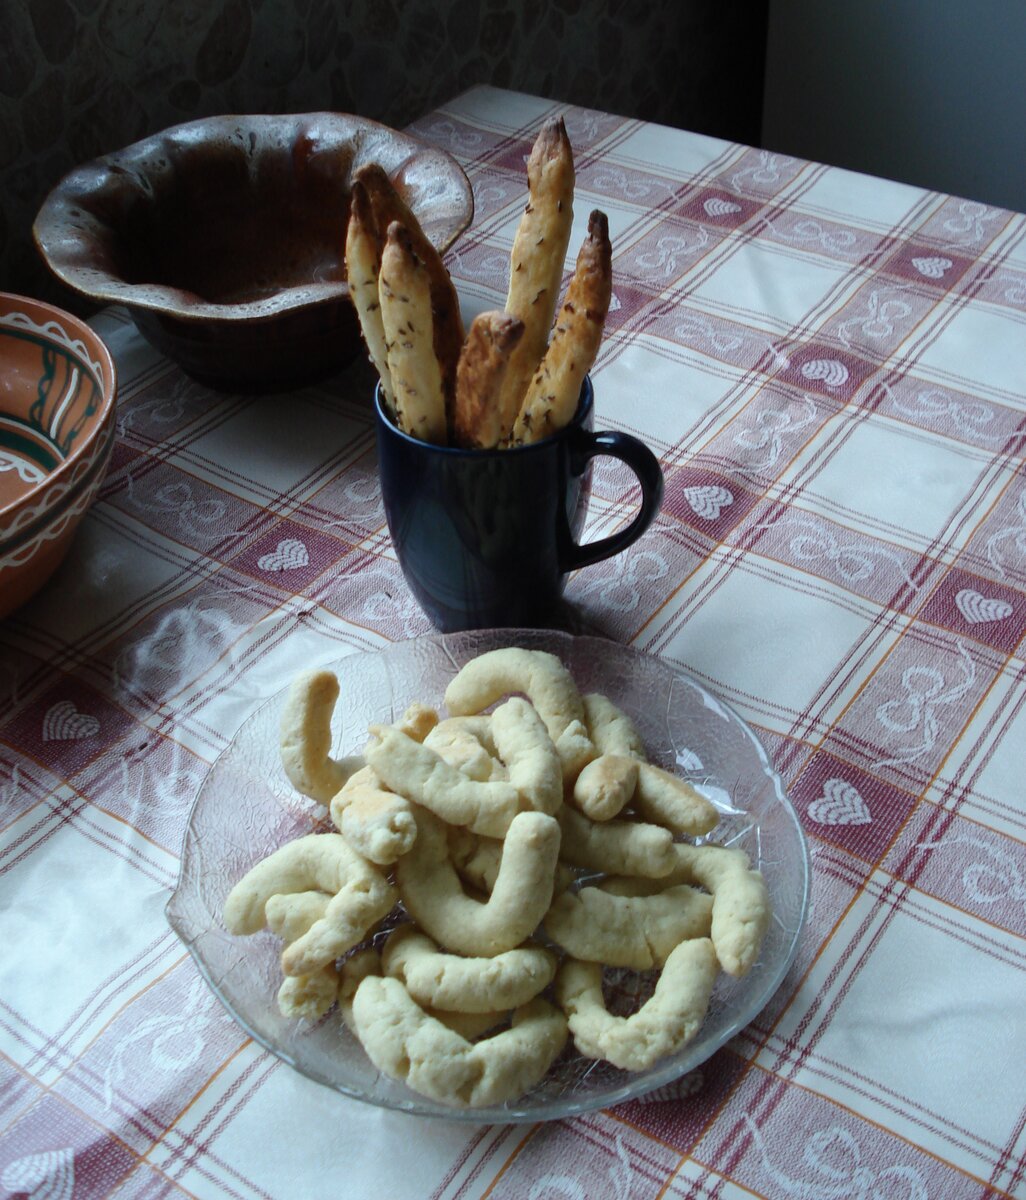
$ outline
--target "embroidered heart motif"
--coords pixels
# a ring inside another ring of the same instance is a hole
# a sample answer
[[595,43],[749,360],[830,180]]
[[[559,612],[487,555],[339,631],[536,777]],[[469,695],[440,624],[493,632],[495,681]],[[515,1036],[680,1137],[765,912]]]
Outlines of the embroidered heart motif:
[[962,589],[955,595],[955,604],[966,621],[972,624],[987,623],[1002,620],[1013,614],[1013,606],[1005,601],[994,598],[988,598],[973,589]]
[[691,508],[700,517],[711,520],[718,518],[723,508],[730,506],[735,501],[732,493],[724,487],[707,485],[687,488],[683,489],[683,495]]
[[29,1200],[70,1200],[74,1186],[74,1154],[70,1147],[31,1154],[10,1162],[0,1177],[0,1185],[12,1193],[27,1193]]
[[806,379],[824,382],[829,387],[838,387],[849,379],[849,370],[841,361],[828,359],[813,359],[804,363],[801,368],[801,373]]
[[938,256],[934,257],[917,257],[912,259],[913,265],[920,274],[927,278],[936,279],[942,278],[946,271],[953,266],[952,260],[944,257]]
[[298,539],[289,538],[280,541],[275,550],[260,557],[257,561],[257,565],[261,570],[269,572],[278,572],[297,569],[309,565],[309,554],[306,545]]
[[79,740],[94,736],[100,732],[100,722],[96,717],[79,712],[71,700],[63,700],[52,706],[44,716],[42,735],[44,741],[60,741]]
[[703,207],[706,213],[711,217],[720,217],[741,212],[742,209],[740,205],[730,201],[725,200],[719,197],[710,197],[704,202]]
[[867,805],[858,790],[851,784],[839,778],[831,778],[825,782],[822,796],[809,805],[807,811],[811,820],[819,824],[831,826],[860,825],[871,823],[872,818]]

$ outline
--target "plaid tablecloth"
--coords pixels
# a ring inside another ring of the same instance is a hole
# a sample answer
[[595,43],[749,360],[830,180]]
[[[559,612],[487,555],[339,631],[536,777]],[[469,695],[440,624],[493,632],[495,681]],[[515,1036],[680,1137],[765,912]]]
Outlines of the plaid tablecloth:
[[[988,206],[596,112],[564,110],[579,169],[574,248],[594,205],[610,215],[616,295],[595,377],[599,424],[636,433],[660,455],[668,479],[664,512],[629,553],[575,576],[568,590],[583,626],[673,660],[735,705],[760,731],[788,785],[813,848],[813,905],[798,959],[775,999],[750,1028],[669,1094],[573,1120],[530,1127],[417,1120],[348,1101],[310,1083],[247,1040],[214,1000],[164,919],[187,814],[205,771],[255,706],[304,667],[427,631],[391,553],[376,480],[366,364],[286,398],[212,395],[152,352],[117,310],[96,320],[120,367],[119,436],[108,479],[59,576],[0,632],[0,1193],[41,1198],[202,1196],[443,1198],[770,1197],[901,1200],[1026,1195],[1026,655],[1026,220]],[[463,162],[475,186],[476,221],[449,258],[468,316],[501,300],[533,131],[559,105],[488,88],[473,90],[414,126]],[[597,471],[590,532],[600,536],[629,520],[638,490],[625,470],[605,463]]]

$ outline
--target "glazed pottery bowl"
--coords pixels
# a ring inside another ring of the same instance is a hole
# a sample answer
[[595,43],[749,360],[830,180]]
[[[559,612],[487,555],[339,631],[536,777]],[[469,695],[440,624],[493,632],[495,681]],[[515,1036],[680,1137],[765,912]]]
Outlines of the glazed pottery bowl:
[[98,335],[75,317],[51,305],[0,292],[0,618],[26,602],[51,575],[65,555],[77,526],[98,492],[113,447],[116,379],[111,355]]
[[433,243],[445,251],[471,222],[474,198],[464,172],[450,155],[375,122],[350,115],[324,112],[289,116],[218,116],[181,124],[80,167],[65,177],[44,201],[34,225],[35,242],[49,267],[66,285],[97,302],[127,304],[142,335],[188,373],[218,388],[249,391],[280,389],[321,378],[343,366],[359,349],[359,332],[344,276],[344,243],[352,176],[363,163],[381,163]]

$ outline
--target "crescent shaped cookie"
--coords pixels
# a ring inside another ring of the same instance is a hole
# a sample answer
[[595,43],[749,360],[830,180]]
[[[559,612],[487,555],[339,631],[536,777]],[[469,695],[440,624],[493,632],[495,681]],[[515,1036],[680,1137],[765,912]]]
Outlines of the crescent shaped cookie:
[[419,1004],[452,1012],[485,1013],[516,1008],[534,998],[551,982],[556,970],[556,955],[541,946],[522,946],[493,957],[465,957],[442,952],[429,937],[410,925],[403,925],[390,935],[382,951],[382,963],[385,974],[399,979]]
[[445,702],[453,716],[477,714],[505,696],[521,693],[531,701],[545,725],[560,757],[565,783],[573,781],[586,763],[596,756],[596,749],[587,732],[583,702],[571,675],[556,656],[547,652],[505,646],[483,654],[465,664],[450,682],[445,692]]
[[562,833],[561,858],[572,865],[587,870],[619,875],[633,875],[658,878],[669,874],[677,863],[671,832],[657,825],[628,821],[595,822],[565,805],[557,814]]
[[717,956],[708,937],[681,942],[669,955],[650,998],[634,1015],[624,1018],[609,1014],[602,996],[602,966],[569,959],[561,967],[557,984],[557,997],[566,1014],[576,1048],[587,1057],[606,1060],[627,1071],[644,1071],[660,1058],[680,1050],[695,1037],[705,1017],[718,967]]
[[426,1012],[414,1001],[400,980],[368,974],[358,986],[352,1005],[352,1019],[358,1036],[372,1062],[388,1076],[404,1081],[411,1089],[442,1102],[465,1107],[480,1107],[503,1103],[518,1097],[540,1081],[566,1042],[567,1028],[563,1013],[539,997],[514,1012],[511,1028],[473,1044]]
[[418,812],[418,836],[411,851],[397,863],[396,876],[399,893],[408,912],[422,929],[446,949],[465,955],[491,957],[521,945],[536,930],[551,902],[560,836],[559,825],[554,818],[542,813],[527,812],[516,815],[506,836],[501,862],[491,894],[484,903],[467,895],[449,856],[444,826],[427,811]]
[[706,888],[712,895],[711,938],[723,970],[736,977],[746,974],[756,960],[770,919],[771,908],[765,883],[761,874],[751,869],[749,858],[743,850],[708,844],[697,846],[680,843],[673,846],[678,863],[665,883],[672,884],[694,883]]
[[685,885],[663,889],[653,895],[617,895],[599,886],[588,886],[575,893],[564,893],[555,900],[545,919],[544,925],[547,934],[573,957],[582,960],[642,970],[663,965],[673,948],[684,940],[707,935],[711,928],[712,897]]
[[397,893],[382,873],[352,850],[340,834],[311,834],[286,844],[251,869],[234,887],[225,901],[223,917],[226,928],[233,934],[253,934],[267,924],[266,906],[273,896],[314,891],[326,892],[331,898],[322,917],[285,949],[281,962],[286,975],[304,975],[328,964],[361,941],[371,927],[381,920],[393,907]]
[[520,807],[519,795],[515,787],[507,781],[483,782],[470,778],[448,763],[427,744],[417,742],[399,730],[388,726],[374,726],[371,731],[377,738],[365,751],[366,760],[388,789],[429,810],[450,824],[461,825],[488,836],[503,836]]
[[340,689],[337,677],[328,670],[313,670],[298,675],[290,687],[280,719],[280,747],[282,763],[286,774],[293,786],[304,795],[326,806],[351,775],[363,766],[363,759],[357,756],[334,760],[329,755],[331,744],[331,719]]

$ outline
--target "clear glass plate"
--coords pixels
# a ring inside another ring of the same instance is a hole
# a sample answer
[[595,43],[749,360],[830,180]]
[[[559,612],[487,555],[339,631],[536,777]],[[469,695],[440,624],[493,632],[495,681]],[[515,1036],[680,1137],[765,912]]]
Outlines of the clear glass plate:
[[[810,860],[799,822],[765,750],[747,724],[695,681],[661,660],[611,641],[550,631],[494,630],[421,637],[374,652],[349,655],[333,665],[343,687],[334,719],[333,756],[361,751],[370,723],[396,721],[411,701],[422,700],[442,709],[445,686],[463,663],[487,650],[512,644],[557,653],[582,691],[602,691],[633,718],[644,737],[652,760],[685,776],[721,809],[721,822],[708,840],[743,847],[765,878],[774,913],[759,960],[742,980],[720,975],[705,1022],[694,1042],[646,1071],[631,1073],[585,1059],[569,1046],[540,1085],[515,1102],[500,1107],[464,1110],[426,1099],[378,1072],[333,1010],[316,1024],[282,1017],[275,998],[280,982],[280,941],[267,932],[245,938],[230,936],[221,923],[222,906],[231,887],[253,864],[290,839],[327,826],[323,809],[295,793],[285,778],[278,758],[278,721],[285,690],[268,700],[245,723],[204,780],[189,819],[177,889],[167,905],[167,916],[216,995],[250,1036],[304,1075],[351,1097],[411,1113],[477,1121],[521,1122],[562,1117],[612,1105],[666,1085],[701,1064],[756,1016],[779,986],[794,955],[807,908]],[[618,994],[652,982],[621,971],[613,983]]]

